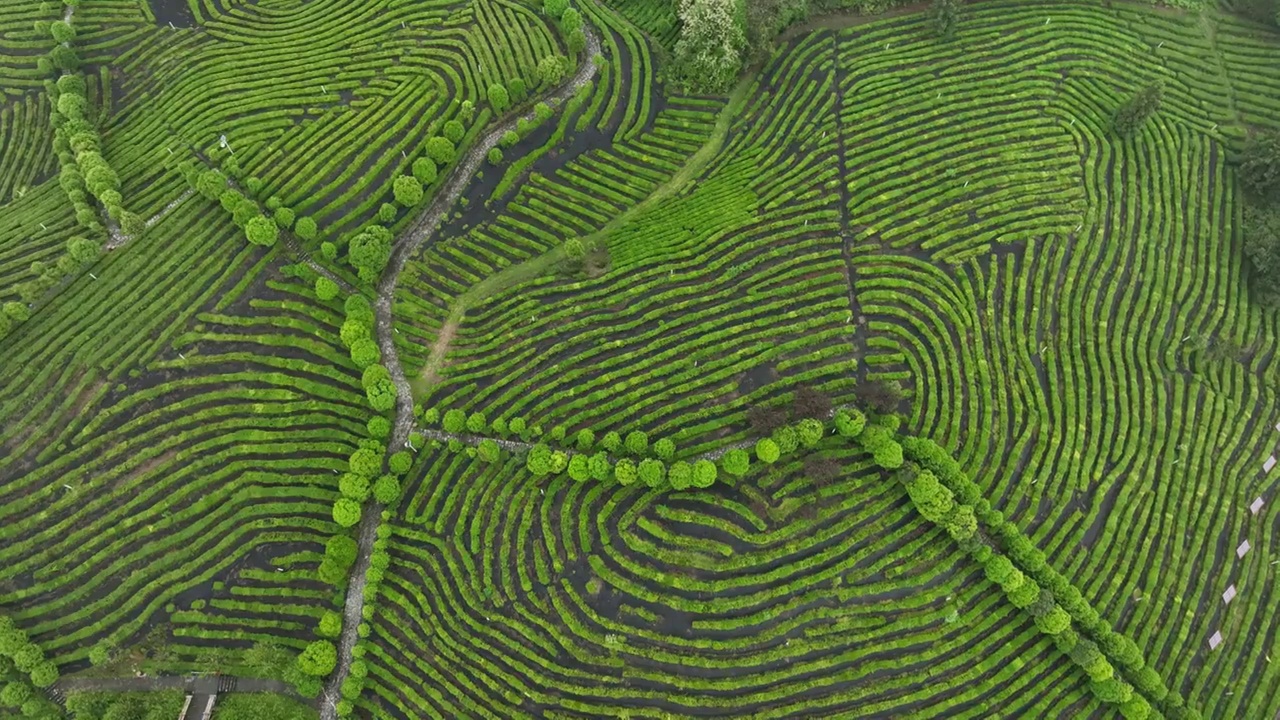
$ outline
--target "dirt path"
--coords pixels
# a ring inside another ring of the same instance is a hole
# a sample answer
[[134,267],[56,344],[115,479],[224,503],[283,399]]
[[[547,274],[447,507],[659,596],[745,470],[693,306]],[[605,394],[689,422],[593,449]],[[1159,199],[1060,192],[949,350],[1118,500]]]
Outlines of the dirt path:
[[[412,390],[403,370],[394,341],[393,297],[399,276],[409,257],[434,235],[449,211],[456,203],[491,149],[496,146],[505,133],[515,129],[519,118],[513,117],[489,131],[462,157],[448,179],[432,201],[395,241],[390,260],[382,275],[374,304],[376,319],[375,330],[384,363],[391,375],[397,390],[394,425],[387,452],[393,453],[405,446],[414,424]],[[359,527],[357,559],[351,572],[346,598],[342,631],[338,645],[338,665],[325,684],[320,703],[320,720],[336,720],[341,687],[348,675],[362,617],[366,579],[377,529],[384,508],[379,502],[371,501],[365,506]],[[600,54],[599,38],[592,26],[586,25],[587,46],[578,70],[569,81],[543,99],[548,105],[558,105],[589,83],[597,72],[596,61]],[[438,341],[441,361],[447,349],[449,340],[443,331]],[[531,110],[522,117],[533,119]]]
[[431,348],[428,359],[419,375],[418,382],[420,391],[424,390],[438,382],[448,349],[463,319],[465,312],[465,307],[458,303],[454,308],[439,332]]

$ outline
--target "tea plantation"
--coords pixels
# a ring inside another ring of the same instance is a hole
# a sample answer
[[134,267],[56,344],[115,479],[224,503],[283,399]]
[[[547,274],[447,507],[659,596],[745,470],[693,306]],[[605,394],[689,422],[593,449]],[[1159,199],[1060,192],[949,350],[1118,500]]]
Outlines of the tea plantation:
[[0,717],[139,719],[470,718],[1274,718],[1280,714],[1279,546],[1280,356],[1280,15],[1272,0],[968,0],[256,0],[6,0],[0,13]]

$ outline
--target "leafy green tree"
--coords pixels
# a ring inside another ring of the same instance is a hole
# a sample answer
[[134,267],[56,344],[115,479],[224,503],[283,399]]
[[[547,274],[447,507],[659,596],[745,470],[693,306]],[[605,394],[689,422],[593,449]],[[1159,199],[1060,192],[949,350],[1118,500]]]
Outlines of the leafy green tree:
[[935,32],[941,38],[945,40],[951,39],[955,33],[955,28],[960,16],[958,0],[934,0],[932,11],[932,19]]
[[656,457],[666,462],[671,461],[675,454],[676,447],[674,442],[667,438],[662,438],[653,443],[653,451]]
[[614,476],[621,485],[626,486],[632,485],[639,478],[638,469],[634,461],[626,458],[621,458],[614,467]]
[[20,672],[29,673],[35,669],[40,663],[44,661],[44,656],[42,650],[34,643],[28,642],[11,655],[14,665]]
[[88,104],[86,99],[82,94],[64,93],[59,96],[56,106],[57,111],[68,118],[79,118],[84,117]]
[[562,451],[556,450],[551,453],[549,460],[549,469],[552,474],[557,475],[565,471],[569,462],[568,454]]
[[797,433],[795,429],[787,424],[775,429],[771,434],[771,438],[778,448],[780,454],[788,454],[794,452],[798,447],[799,442]]
[[972,506],[965,504],[956,504],[941,524],[954,540],[961,542],[975,535],[977,528],[977,521]]
[[382,453],[372,448],[362,447],[352,453],[349,459],[349,468],[352,473],[370,478],[380,473],[382,468]]
[[531,432],[524,418],[520,417],[514,417],[508,423],[508,427],[511,432],[520,437],[526,441],[531,437]]
[[580,27],[567,33],[566,42],[570,53],[575,57],[579,56],[585,49],[587,45],[587,41],[585,31]]
[[324,613],[318,623],[316,633],[323,638],[335,638],[340,635],[342,627],[342,616],[338,613],[328,609]]
[[1122,135],[1130,135],[1158,111],[1161,105],[1163,93],[1163,83],[1158,80],[1140,90],[1117,110],[1114,120],[1114,126],[1117,132]]
[[743,62],[742,53],[745,47],[745,15],[741,4],[733,0],[679,0],[678,11],[681,29],[674,50],[675,75],[685,86],[708,92],[721,92],[731,85]]
[[49,52],[49,59],[54,67],[63,71],[76,71],[81,65],[81,61],[76,52],[69,47],[64,45],[57,45]]
[[370,483],[367,477],[353,473],[344,473],[339,480],[339,489],[342,496],[349,498],[359,503],[363,503],[368,499],[370,492]]
[[693,464],[692,486],[699,488],[707,488],[712,486],[715,482],[717,478],[717,469],[714,463],[709,460],[704,459],[700,459]]
[[7,683],[0,692],[0,703],[8,707],[15,708],[19,707],[31,697],[33,692],[31,686],[23,682],[17,681]]
[[228,183],[226,177],[219,171],[214,169],[210,169],[200,174],[197,182],[196,189],[200,194],[211,200],[220,200],[223,195],[228,189]]
[[487,159],[490,164],[495,165],[501,164],[504,160],[504,155],[501,149],[497,147],[492,147],[487,154]]
[[858,437],[866,426],[866,417],[860,411],[851,409],[841,409],[836,414],[834,418],[834,424],[841,437],[854,438]]
[[520,135],[516,132],[508,129],[502,136],[499,142],[500,146],[506,148],[510,148],[520,141]]
[[769,438],[763,438],[756,442],[755,449],[756,456],[762,463],[771,464],[777,461],[780,456],[780,450],[778,444],[773,440]]
[[1280,206],[1262,206],[1248,201],[1243,209],[1243,232],[1245,243],[1244,249],[1253,269],[1253,287],[1255,296],[1262,304],[1271,306],[1280,304]]
[[1120,705],[1120,712],[1122,717],[1126,720],[1147,720],[1151,715],[1151,707],[1149,702],[1141,695],[1134,694],[1126,701]]
[[1238,174],[1242,185],[1252,198],[1268,203],[1280,202],[1280,131],[1267,130],[1257,132],[1250,136],[1244,145]]
[[438,170],[436,165],[430,157],[419,157],[414,162],[412,166],[412,172],[414,177],[425,186],[434,182],[438,176]]
[[456,147],[448,138],[436,136],[427,141],[425,147],[427,155],[438,166],[446,165],[454,161],[456,154]]
[[592,430],[584,428],[577,433],[576,438],[576,445],[578,449],[584,452],[591,450],[595,443],[595,435]]
[[616,454],[622,446],[622,439],[619,433],[615,431],[607,431],[601,441],[601,446],[606,452]]
[[510,98],[506,88],[498,82],[490,85],[487,91],[487,99],[496,115],[500,115],[510,107]]
[[396,399],[396,388],[387,368],[380,364],[374,364],[369,366],[363,371],[362,382],[370,406],[377,412],[387,412],[394,407]]
[[494,439],[486,438],[479,443],[477,450],[477,455],[479,459],[487,463],[495,463],[500,460],[501,452],[501,448]]
[[465,135],[465,128],[459,120],[454,119],[445,122],[442,131],[443,136],[456,145]]
[[470,433],[477,434],[484,432],[488,424],[487,420],[483,412],[477,411],[472,413],[467,419],[466,424],[466,428]]
[[446,411],[443,417],[443,428],[447,433],[455,434],[459,433],[466,427],[467,417],[463,411],[457,408]]
[[337,650],[334,644],[327,640],[316,640],[309,644],[298,657],[297,666],[304,674],[320,677],[326,676],[333,671],[337,663]]
[[278,241],[279,228],[272,219],[262,215],[258,215],[249,220],[245,228],[246,236],[250,242],[257,245],[269,247],[274,245]]
[[682,461],[676,461],[670,465],[668,472],[668,479],[672,488],[678,491],[686,490],[693,485],[693,467],[688,462]]
[[393,475],[381,475],[374,484],[373,489],[373,495],[376,501],[384,505],[392,505],[400,498],[401,488],[399,481]]
[[339,286],[334,281],[327,277],[323,276],[318,276],[315,281],[314,286],[315,293],[318,299],[326,302],[335,299],[339,292]]
[[379,208],[377,216],[379,221],[384,224],[390,224],[394,222],[399,212],[395,204],[388,202],[382,204]]
[[727,451],[723,456],[721,460],[721,466],[725,472],[732,476],[739,477],[746,475],[750,467],[750,457],[745,450],[735,448]]
[[812,448],[820,442],[825,433],[825,427],[821,421],[813,418],[804,418],[795,426],[796,434],[799,444],[806,448]]
[[422,201],[424,194],[422,183],[412,176],[405,175],[396,178],[393,184],[393,193],[397,202],[405,207],[414,207]]
[[549,446],[539,443],[531,448],[526,458],[526,467],[534,476],[542,477],[551,473],[551,468],[552,452]]
[[543,57],[539,62],[537,70],[539,80],[544,87],[558,85],[564,77],[570,65],[568,59],[559,55],[549,55]]
[[30,310],[25,304],[15,301],[4,302],[2,307],[3,313],[17,323],[26,322],[30,317]]
[[49,31],[56,43],[66,43],[71,41],[77,36],[74,27],[70,24],[61,20],[52,22],[49,26]]
[[543,5],[543,10],[545,14],[557,20],[561,18],[569,6],[568,0],[544,0]]
[[628,433],[625,441],[625,445],[628,452],[638,457],[644,455],[648,448],[648,441],[647,434],[642,431],[636,430]]
[[1104,702],[1118,704],[1122,704],[1128,701],[1133,695],[1132,687],[1120,680],[1112,678],[1099,682],[1090,682],[1090,688],[1094,695]]
[[359,523],[361,516],[361,505],[355,501],[349,498],[343,497],[335,501],[332,511],[333,520],[341,527],[351,527]]
[[288,207],[282,206],[274,210],[272,217],[278,226],[284,228],[289,228],[294,225],[296,218],[296,214],[294,210]]
[[582,29],[583,25],[583,19],[581,14],[577,9],[570,7],[563,12],[560,18],[561,27],[566,34]]
[[569,460],[568,467],[568,475],[576,482],[586,482],[591,476],[588,458],[582,454],[576,454]]
[[608,456],[604,451],[600,451],[591,456],[588,462],[588,467],[591,477],[596,480],[602,482],[606,481],[613,475],[613,468]]
[[637,470],[639,477],[645,484],[651,488],[656,488],[662,485],[666,477],[666,466],[662,461],[654,459],[644,459],[639,462]]
[[407,451],[401,450],[391,455],[388,459],[388,466],[391,472],[397,475],[404,475],[412,468],[413,455]]
[[370,225],[357,234],[351,241],[348,253],[348,260],[363,281],[370,283],[376,281],[383,268],[386,266],[391,254],[392,233],[387,228],[377,225]]
[[304,216],[299,218],[295,221],[294,230],[298,237],[306,241],[315,241],[318,231],[317,225],[314,219],[308,216]]

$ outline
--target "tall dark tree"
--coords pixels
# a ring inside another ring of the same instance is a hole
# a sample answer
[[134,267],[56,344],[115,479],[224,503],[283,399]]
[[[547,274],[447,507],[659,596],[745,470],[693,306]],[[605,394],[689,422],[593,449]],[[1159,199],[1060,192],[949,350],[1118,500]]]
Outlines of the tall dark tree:
[[945,40],[954,37],[956,25],[959,19],[959,0],[934,0],[931,13],[935,31],[939,37]]
[[1142,89],[1118,109],[1114,121],[1114,126],[1117,132],[1122,135],[1130,135],[1160,109],[1163,95],[1163,83],[1157,80]]

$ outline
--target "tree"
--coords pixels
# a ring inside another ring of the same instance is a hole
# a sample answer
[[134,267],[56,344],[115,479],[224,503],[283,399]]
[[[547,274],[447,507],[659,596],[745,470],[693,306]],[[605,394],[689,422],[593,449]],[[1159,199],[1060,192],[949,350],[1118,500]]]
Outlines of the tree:
[[397,475],[403,475],[407,473],[412,466],[413,457],[411,453],[405,450],[401,450],[391,455],[388,459],[388,467],[391,472]]
[[688,462],[682,461],[676,461],[670,465],[668,472],[668,479],[673,489],[679,491],[685,490],[692,486],[693,482],[693,467]]
[[32,696],[32,688],[28,684],[18,681],[7,683],[0,692],[0,704],[10,707],[19,707]]
[[421,183],[425,186],[429,185],[437,179],[438,171],[436,164],[430,157],[419,157],[413,162],[412,169],[413,176]]
[[15,301],[4,302],[2,307],[3,313],[8,317],[18,323],[27,321],[30,317],[30,311],[26,304]]
[[601,440],[601,445],[608,453],[617,453],[622,445],[622,440],[620,434],[615,431],[608,431]]
[[482,461],[488,463],[496,463],[500,459],[501,451],[500,447],[494,439],[486,438],[479,443],[477,450],[477,457]]
[[648,448],[648,439],[646,433],[640,430],[636,430],[628,433],[625,440],[625,445],[628,452],[638,457],[644,455]]
[[338,613],[331,610],[326,610],[317,624],[317,634],[324,638],[336,638],[341,633],[342,625],[342,616]]
[[297,665],[300,670],[307,675],[319,677],[326,676],[335,669],[337,661],[337,650],[333,643],[327,640],[316,640],[309,644],[298,657]]
[[370,283],[375,281],[390,258],[392,234],[388,229],[379,225],[370,225],[357,234],[351,241],[348,253],[348,259],[351,265],[356,268],[361,279]]
[[491,147],[487,154],[487,159],[490,164],[495,165],[501,164],[504,159],[503,151],[497,147]]
[[529,429],[528,428],[525,419],[521,417],[513,417],[508,423],[508,429],[513,433],[527,441]]
[[466,424],[466,429],[473,434],[478,434],[483,432],[488,425],[484,412],[477,411],[472,413],[467,419]]
[[132,237],[139,235],[147,229],[146,220],[139,215],[129,211],[125,211],[121,213],[120,224],[121,228],[125,234]]
[[444,123],[442,132],[445,138],[455,144],[461,141],[465,134],[465,127],[459,120],[453,119]]
[[586,482],[591,476],[588,458],[582,454],[576,454],[569,460],[568,467],[568,475],[576,482]]
[[578,449],[585,452],[591,450],[595,442],[595,435],[592,430],[585,428],[576,433],[576,445]]
[[282,206],[275,209],[272,216],[278,226],[285,228],[289,228],[294,225],[296,218],[296,213],[289,207]]
[[540,60],[537,69],[538,78],[544,87],[554,86],[561,82],[570,65],[568,59],[559,55],[547,55]]
[[562,30],[566,33],[571,33],[582,29],[583,25],[583,21],[581,13],[576,8],[568,8],[562,14],[560,18]]
[[510,98],[506,88],[498,82],[490,85],[487,91],[487,98],[495,114],[499,115],[504,112],[510,107]]
[[219,171],[214,169],[210,169],[202,173],[197,180],[196,189],[200,194],[211,200],[219,200],[228,188],[227,178]]
[[934,29],[937,35],[944,40],[951,39],[954,35],[955,27],[959,18],[958,0],[934,0],[932,11],[932,17]]
[[674,49],[674,59],[677,78],[685,85],[705,92],[719,92],[728,88],[736,76],[742,64],[742,52],[745,47],[745,17],[741,3],[734,0],[680,0],[678,9],[681,31]]
[[662,484],[666,477],[666,468],[663,462],[659,460],[650,458],[640,461],[637,468],[638,476],[645,484],[651,488],[657,488]]
[[602,482],[607,480],[611,477],[613,469],[607,454],[602,451],[591,456],[588,462],[588,467],[591,477],[596,480]]
[[1133,696],[1132,687],[1122,681],[1113,678],[1098,682],[1090,682],[1090,688],[1094,695],[1104,702],[1118,704],[1126,702]]
[[742,477],[749,471],[750,463],[750,457],[745,450],[735,448],[726,451],[721,460],[721,466],[727,474],[737,477]]
[[563,245],[563,250],[565,258],[579,263],[586,257],[586,249],[584,244],[581,239],[574,237],[566,240]]
[[780,454],[788,454],[793,452],[797,449],[799,444],[798,437],[796,430],[790,426],[785,425],[776,429],[772,432],[770,437],[777,446],[779,450]]
[[335,522],[342,527],[351,527],[359,523],[361,516],[361,504],[347,497],[343,497],[335,501],[332,511],[332,515]]
[[545,14],[557,20],[561,18],[569,6],[568,0],[544,0],[543,6],[543,10]]
[[656,457],[664,461],[669,462],[674,456],[676,448],[675,443],[671,440],[667,438],[661,438],[653,444],[653,451]]
[[294,232],[302,239],[306,241],[312,241],[316,239],[318,230],[317,225],[314,219],[308,216],[304,216],[296,219],[294,227]]
[[403,175],[396,178],[393,184],[393,193],[397,202],[404,207],[413,207],[422,201],[424,194],[422,185],[414,176]]
[[64,93],[59,96],[56,106],[57,111],[69,118],[80,118],[84,116],[87,108],[87,100],[83,95],[74,93]]
[[442,425],[444,430],[449,433],[454,434],[460,433],[466,426],[467,416],[462,410],[454,408],[446,411],[443,417]]
[[566,43],[571,54],[576,57],[580,55],[586,47],[587,41],[585,31],[580,27],[571,31],[567,34]]
[[447,138],[438,136],[432,138],[427,141],[425,146],[427,155],[437,165],[446,165],[452,162],[456,156],[456,149],[454,143]]
[[28,642],[11,655],[14,665],[20,672],[29,673],[44,661],[44,656],[39,646],[34,643]]
[[67,71],[75,71],[80,67],[81,63],[80,59],[76,52],[69,47],[64,45],[57,45],[49,52],[49,59],[54,67],[60,70]]
[[396,388],[387,368],[380,364],[373,364],[365,368],[362,377],[362,384],[371,407],[378,412],[387,412],[394,407],[396,400]]
[[1133,694],[1129,699],[1120,705],[1120,713],[1125,720],[1145,720],[1150,717],[1151,711],[1151,707],[1148,701],[1141,695]]
[[556,475],[560,474],[566,470],[569,462],[568,455],[563,451],[556,450],[551,453],[549,460],[549,469],[551,474]]
[[323,276],[318,276],[315,281],[314,286],[314,290],[316,295],[319,300],[327,302],[336,298],[339,291],[339,286],[334,281],[327,277]]
[[374,484],[373,489],[373,495],[376,501],[384,505],[390,505],[394,503],[400,498],[401,488],[399,481],[393,475],[381,475]]
[[821,440],[825,434],[825,427],[821,421],[813,418],[804,418],[796,425],[796,434],[799,444],[806,448],[811,448],[817,445]]
[[349,466],[350,472],[368,478],[372,478],[381,472],[382,466],[382,453],[370,448],[362,447],[353,452],[349,459]]
[[618,461],[614,468],[614,474],[619,483],[624,486],[629,486],[635,482],[639,477],[637,467],[634,461],[624,458]]
[[259,214],[248,221],[245,227],[245,234],[250,242],[257,245],[269,247],[274,245],[278,240],[279,228],[271,218]]
[[1163,85],[1161,81],[1157,80],[1141,90],[1118,108],[1114,120],[1114,126],[1117,132],[1122,135],[1130,135],[1158,110],[1161,104],[1163,92]]
[[61,20],[53,21],[49,26],[49,31],[53,39],[58,43],[66,43],[71,41],[77,36],[74,27],[70,24]]
[[353,473],[345,473],[340,477],[339,484],[339,489],[342,496],[352,499],[358,503],[362,503],[368,499],[370,491],[370,483],[368,478],[362,475],[358,475]]
[[1248,138],[1243,149],[1239,171],[1239,177],[1244,188],[1253,197],[1259,200],[1269,202],[1280,202],[1280,131],[1259,131]]
[[534,475],[540,477],[545,476],[551,473],[551,462],[552,452],[549,446],[539,443],[531,448],[526,458],[526,468]]
[[756,456],[762,463],[771,464],[777,461],[780,456],[780,452],[778,444],[773,440],[769,438],[763,438],[756,442],[755,449]]
[[1244,251],[1252,266],[1254,293],[1263,305],[1280,305],[1280,207],[1264,207],[1248,201],[1243,209],[1243,233],[1245,242]]
[[881,415],[895,411],[902,396],[901,388],[897,384],[881,380],[870,380],[857,384],[854,389],[854,395],[859,405]]

